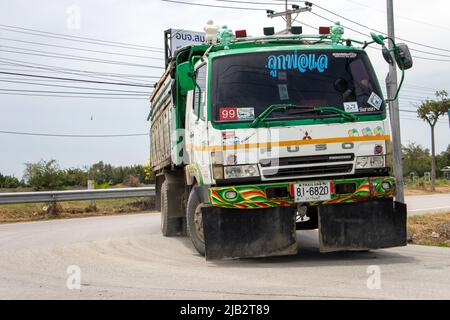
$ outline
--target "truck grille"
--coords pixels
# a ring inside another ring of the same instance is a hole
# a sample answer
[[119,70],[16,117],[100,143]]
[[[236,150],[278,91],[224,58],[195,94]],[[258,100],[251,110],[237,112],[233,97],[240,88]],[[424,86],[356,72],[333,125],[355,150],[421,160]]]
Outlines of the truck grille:
[[271,169],[263,170],[262,173],[265,178],[270,178],[275,176],[277,178],[284,178],[304,176],[327,175],[334,174],[338,174],[351,173],[353,168],[353,164],[347,164],[343,165],[333,165],[325,166],[307,167],[287,168]]
[[306,156],[300,157],[294,157],[280,158],[275,160],[271,159],[264,159],[259,162],[262,167],[270,167],[275,165],[280,167],[285,166],[299,165],[312,164],[322,163],[343,162],[354,161],[354,154],[334,154],[332,155]]
[[281,158],[274,160],[267,159],[260,161],[261,171],[262,177],[265,179],[281,179],[309,177],[315,177],[335,175],[343,175],[352,173],[353,167],[354,154],[335,154],[331,155],[308,156],[300,157]]

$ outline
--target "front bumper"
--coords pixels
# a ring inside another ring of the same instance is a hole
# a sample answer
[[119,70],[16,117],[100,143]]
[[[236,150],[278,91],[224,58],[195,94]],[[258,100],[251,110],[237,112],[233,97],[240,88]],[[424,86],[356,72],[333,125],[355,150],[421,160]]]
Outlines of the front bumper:
[[[297,205],[296,204],[293,193],[293,185],[300,181],[294,181],[290,182],[233,186],[219,187],[213,187],[209,189],[209,193],[211,204],[215,207],[224,208],[247,209],[255,209]],[[335,179],[331,180],[332,189],[331,192],[331,200],[320,202],[312,202],[306,204],[308,205],[327,205],[341,203],[355,203],[375,199],[393,198],[395,195],[395,178],[391,177],[373,177],[371,178],[361,178]],[[225,194],[230,191],[234,191],[237,196],[233,199],[227,199]],[[387,191],[382,187],[383,183],[387,183],[391,186]],[[313,180],[306,180],[301,182],[315,181]],[[314,179],[317,180],[329,180],[327,179]],[[352,193],[347,191],[352,189]]]

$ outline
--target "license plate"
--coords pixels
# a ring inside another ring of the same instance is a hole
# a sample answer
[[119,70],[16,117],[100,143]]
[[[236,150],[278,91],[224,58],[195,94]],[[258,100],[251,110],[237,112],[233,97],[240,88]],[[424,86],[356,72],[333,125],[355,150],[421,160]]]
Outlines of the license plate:
[[295,202],[301,203],[304,202],[309,202],[326,201],[331,200],[331,185],[330,181],[315,181],[313,182],[308,182],[296,184],[294,186],[294,192]]

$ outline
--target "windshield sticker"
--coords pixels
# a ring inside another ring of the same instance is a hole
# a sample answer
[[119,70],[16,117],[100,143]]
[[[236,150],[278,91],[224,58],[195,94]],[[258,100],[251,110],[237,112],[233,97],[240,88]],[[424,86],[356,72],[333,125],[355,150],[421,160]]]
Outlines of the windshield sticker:
[[226,132],[222,132],[222,145],[226,146],[235,145],[239,144],[239,139],[236,135],[234,131],[224,131]]
[[321,73],[328,69],[328,56],[325,54],[318,55],[314,54],[303,54],[299,55],[296,49],[293,54],[277,55],[273,55],[269,56],[267,61],[266,68],[270,70],[270,75],[277,79],[279,71],[294,70],[298,69],[299,72],[304,73],[307,71],[312,71],[316,70]]
[[380,136],[384,135],[384,130],[381,126],[377,126],[374,130],[373,133],[374,131],[375,136]]
[[219,120],[222,121],[234,121],[238,120],[237,109],[236,107],[223,107],[219,109]]
[[280,100],[289,100],[289,95],[288,91],[287,84],[280,84],[278,85],[279,93]]
[[348,131],[348,135],[351,137],[357,137],[359,136],[359,132],[358,130],[354,128],[355,129],[352,129]]
[[237,114],[238,120],[254,120],[255,118],[255,113],[254,108],[238,108],[237,110]]
[[375,108],[376,110],[380,110],[381,106],[383,102],[383,101],[377,94],[373,92],[369,98],[368,100],[368,104],[369,104]]
[[355,113],[359,112],[358,102],[344,102],[344,107],[345,111],[351,113]]
[[362,132],[363,136],[373,136],[373,132],[372,132],[371,128],[367,127],[363,129],[362,128]]
[[226,107],[222,107],[220,108],[219,109],[219,121],[236,121],[240,120],[243,121],[247,121],[254,120],[255,118],[255,113],[254,108],[248,108]]
[[340,52],[338,53],[334,53],[332,54],[334,58],[356,58],[357,56],[357,54],[353,52],[349,53],[345,52]]
[[364,113],[368,112],[366,113],[370,112],[374,112],[377,110],[373,107],[362,107],[364,108],[360,108],[360,112],[363,113],[364,111]]

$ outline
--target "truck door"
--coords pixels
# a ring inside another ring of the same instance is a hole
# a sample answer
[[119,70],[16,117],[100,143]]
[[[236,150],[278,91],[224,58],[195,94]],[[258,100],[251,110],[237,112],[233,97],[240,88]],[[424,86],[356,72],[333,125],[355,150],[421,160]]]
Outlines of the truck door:
[[197,86],[191,93],[191,98],[187,99],[187,103],[186,136],[187,144],[192,146],[189,149],[190,164],[197,164],[200,166],[207,164],[206,149],[203,147],[207,147],[208,143],[207,134],[206,108],[207,88],[207,65],[206,63],[199,66],[196,70],[196,78]]

